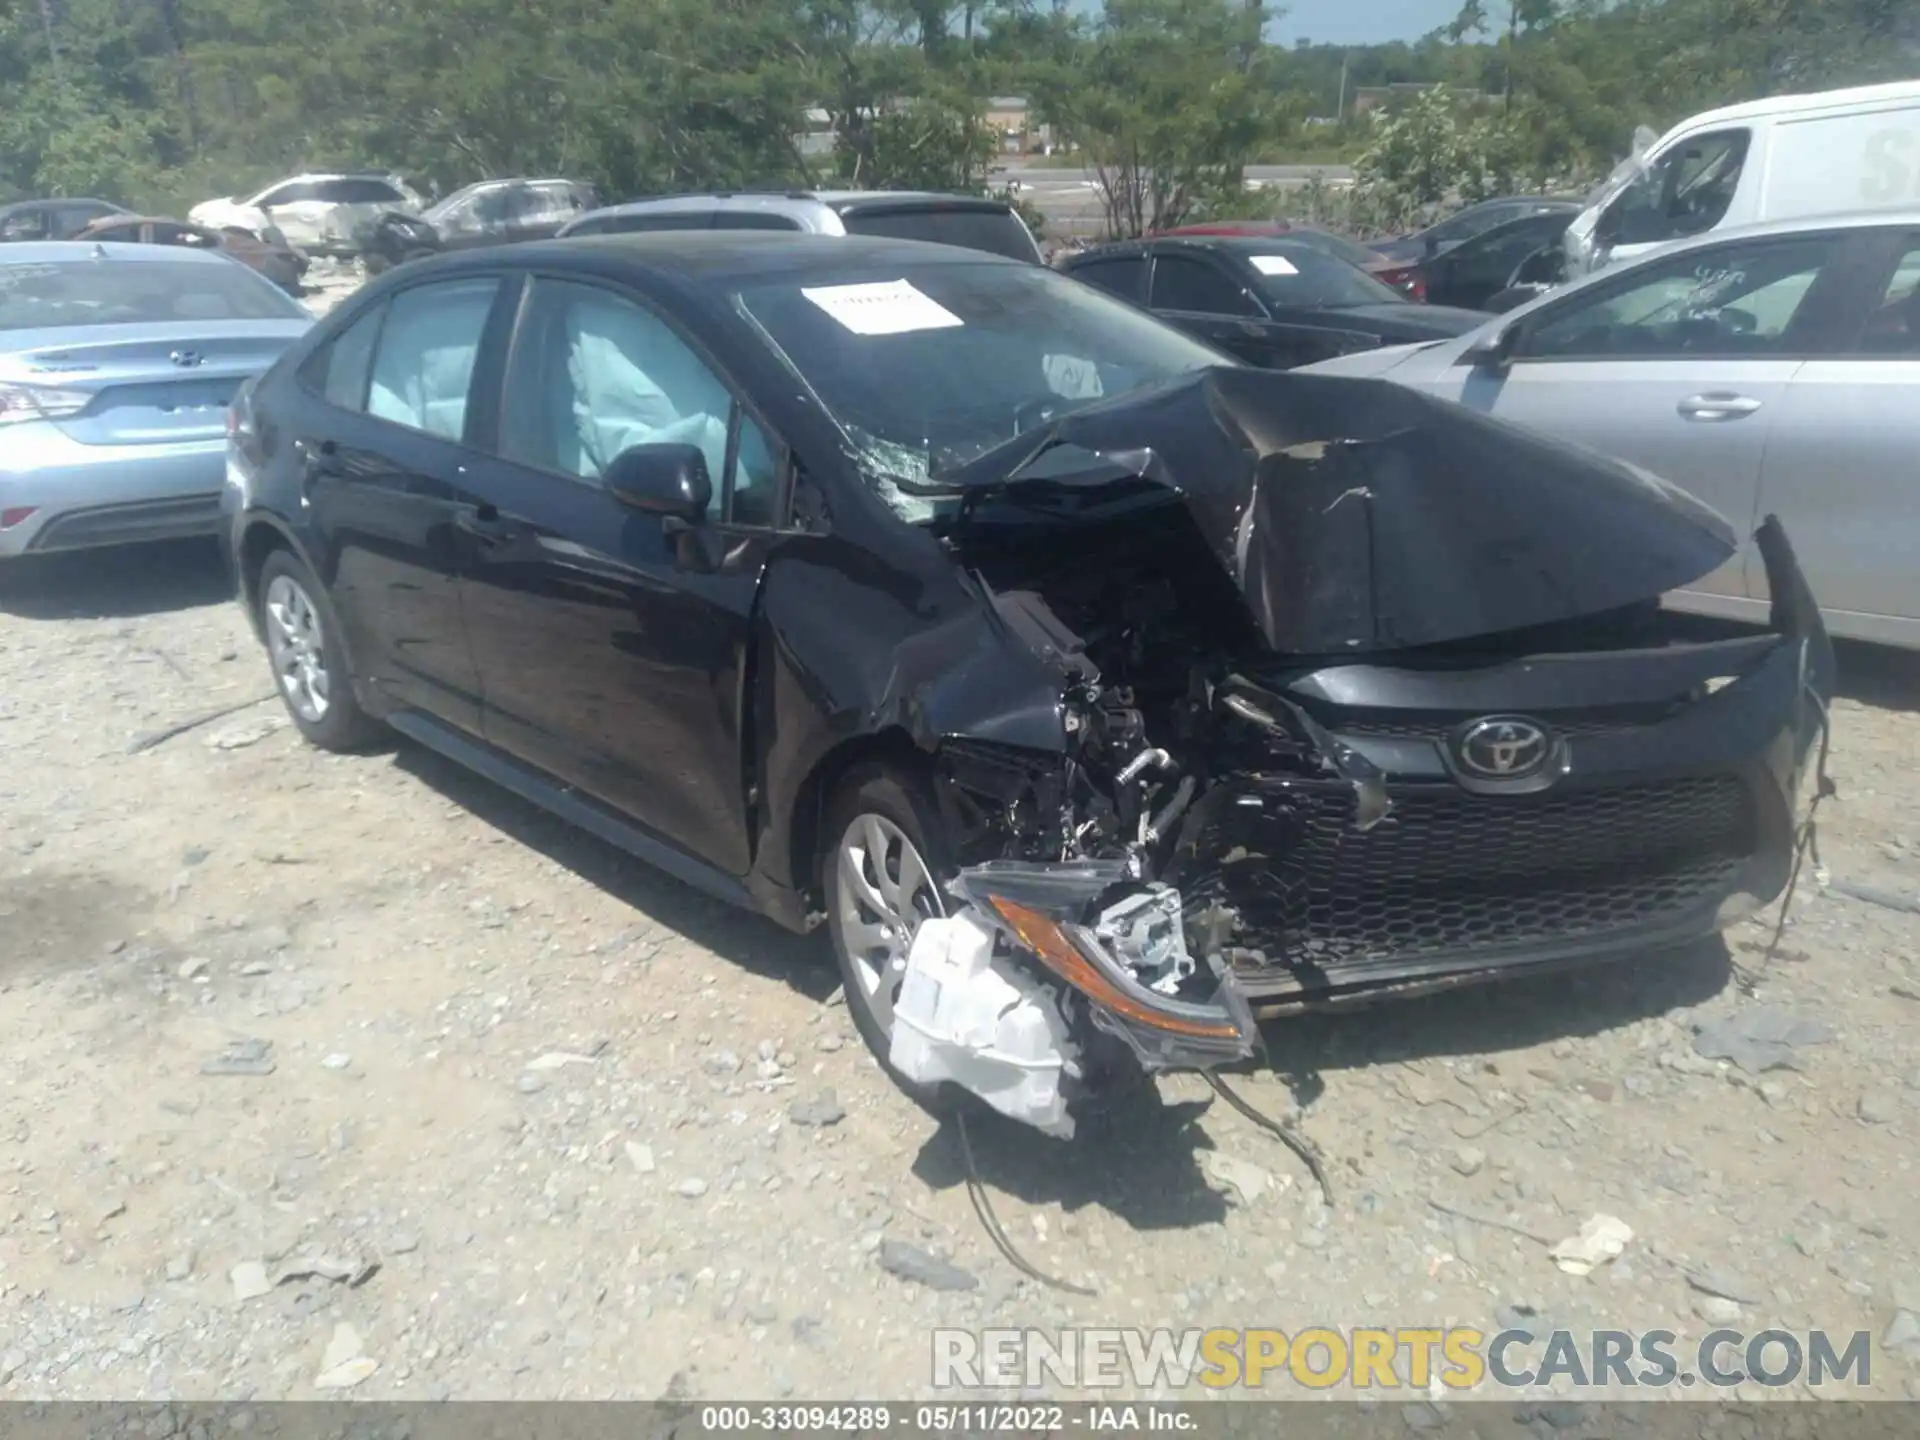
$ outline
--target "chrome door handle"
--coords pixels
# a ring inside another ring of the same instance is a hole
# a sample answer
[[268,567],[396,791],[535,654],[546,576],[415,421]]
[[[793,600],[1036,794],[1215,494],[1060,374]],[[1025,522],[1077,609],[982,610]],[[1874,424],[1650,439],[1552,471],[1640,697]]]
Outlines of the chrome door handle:
[[1676,410],[1683,419],[1710,422],[1737,419],[1756,412],[1762,407],[1762,402],[1754,398],[1727,392],[1715,392],[1691,396],[1679,402]]

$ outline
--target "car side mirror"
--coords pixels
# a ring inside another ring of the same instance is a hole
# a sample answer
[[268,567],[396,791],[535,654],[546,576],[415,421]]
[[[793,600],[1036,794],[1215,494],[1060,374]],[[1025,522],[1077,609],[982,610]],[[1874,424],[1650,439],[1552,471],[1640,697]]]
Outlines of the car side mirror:
[[1439,247],[1437,238],[1430,235],[1423,238],[1423,260],[1430,261],[1437,255]]
[[712,499],[712,485],[702,450],[685,443],[645,443],[625,449],[609,463],[601,479],[606,489],[620,503],[632,509],[661,517],[663,521],[676,522],[670,529],[697,527],[705,518]]
[[1503,326],[1490,335],[1470,346],[1463,354],[1462,359],[1475,368],[1503,375],[1509,370],[1520,338],[1521,324],[1516,323]]

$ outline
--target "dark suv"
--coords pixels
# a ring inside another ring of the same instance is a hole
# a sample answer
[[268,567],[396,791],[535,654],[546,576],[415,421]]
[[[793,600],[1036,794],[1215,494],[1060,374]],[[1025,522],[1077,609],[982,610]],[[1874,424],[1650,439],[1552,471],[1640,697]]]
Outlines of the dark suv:
[[860,235],[944,243],[1039,264],[1043,259],[1031,232],[1008,204],[991,198],[923,192],[863,191],[793,191],[701,194],[649,199],[593,211],[572,221],[558,233],[562,236],[696,229],[789,231],[824,235]]

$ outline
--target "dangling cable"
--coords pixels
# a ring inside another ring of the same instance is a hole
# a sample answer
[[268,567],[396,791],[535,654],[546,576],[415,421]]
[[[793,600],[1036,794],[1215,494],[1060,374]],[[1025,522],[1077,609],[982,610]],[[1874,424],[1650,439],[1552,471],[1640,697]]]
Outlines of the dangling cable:
[[1820,739],[1816,754],[1814,794],[1806,815],[1797,829],[1791,866],[1772,935],[1757,967],[1750,971],[1735,963],[1733,972],[1744,994],[1752,997],[1777,955],[1806,859],[1811,857],[1817,873],[1822,864],[1818,846],[1816,817],[1821,801],[1838,792],[1827,772],[1831,733],[1831,717],[1827,706],[1809,691],[1807,698],[1815,705],[1820,718]]
[[1202,1071],[1202,1076],[1214,1091],[1232,1107],[1255,1124],[1272,1134],[1302,1159],[1321,1188],[1325,1204],[1331,1209],[1334,1203],[1333,1191],[1326,1175],[1322,1159],[1316,1147],[1300,1132],[1262,1113],[1232,1090],[1212,1071]]
[[953,1112],[965,1164],[968,1195],[977,1216],[1000,1252],[1020,1272],[1048,1287],[1083,1296],[1097,1296],[1097,1291],[1046,1274],[1026,1260],[1015,1248],[998,1220],[978,1171],[968,1133],[964,1107]]

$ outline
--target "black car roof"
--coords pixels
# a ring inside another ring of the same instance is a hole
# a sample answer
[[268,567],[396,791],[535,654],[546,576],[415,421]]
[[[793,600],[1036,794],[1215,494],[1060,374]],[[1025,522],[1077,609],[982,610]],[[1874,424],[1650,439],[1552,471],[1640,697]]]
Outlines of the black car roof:
[[877,265],[994,265],[1029,270],[1034,267],[1017,260],[945,244],[878,237],[818,235],[798,232],[672,230],[579,236],[504,246],[426,261],[405,269],[419,275],[430,265],[437,274],[489,269],[508,263],[615,276],[640,268],[682,280],[698,288],[720,287],[733,282],[784,277],[823,278],[837,272],[870,270]]
[[1076,253],[1063,262],[1061,268],[1067,269],[1084,260],[1139,254],[1158,248],[1187,248],[1209,250],[1226,250],[1238,253],[1271,253],[1276,246],[1291,246],[1327,258],[1340,258],[1294,234],[1280,232],[1266,235],[1167,235],[1144,237],[1092,247]]

